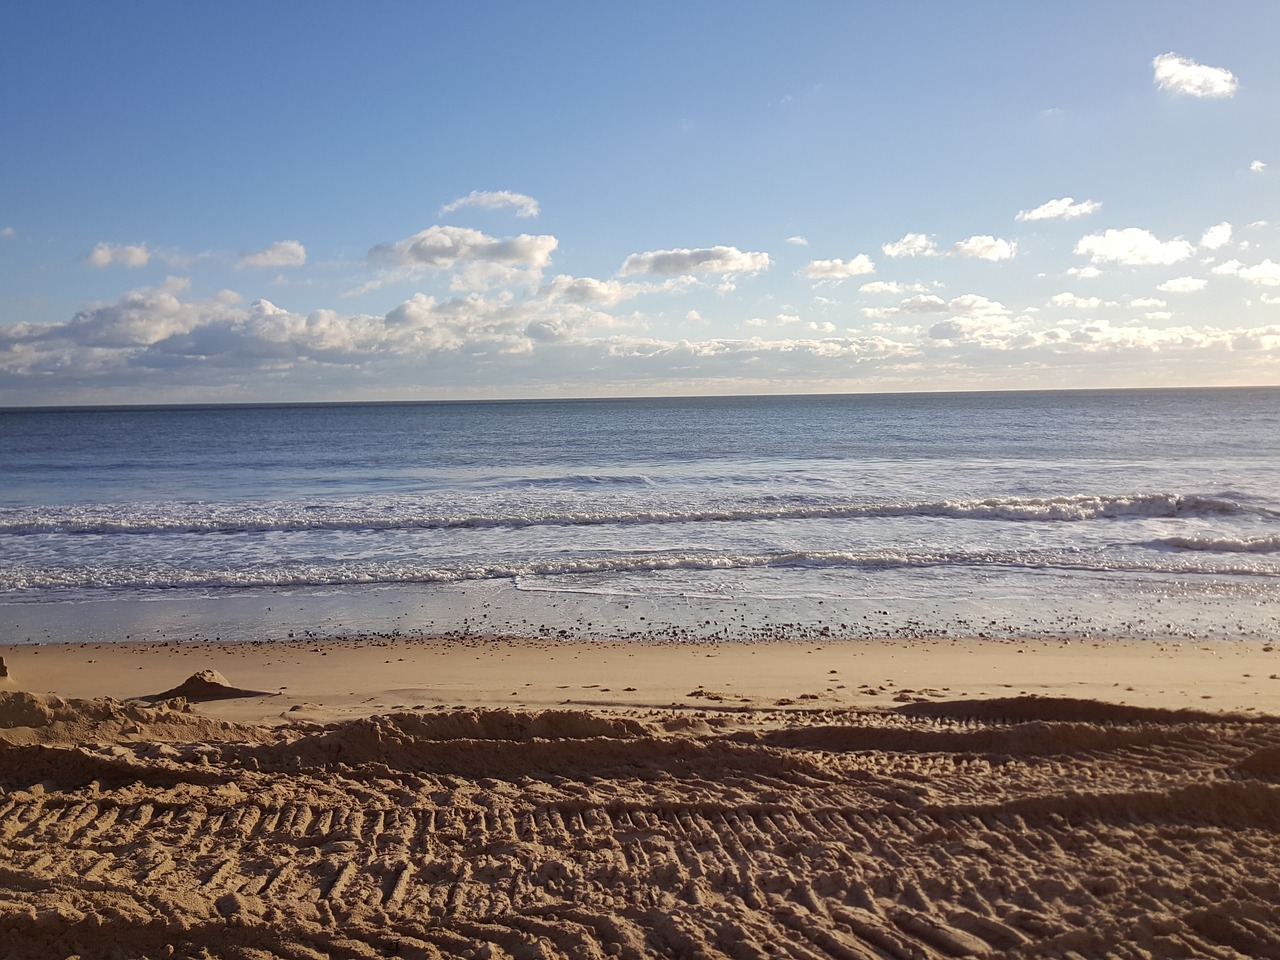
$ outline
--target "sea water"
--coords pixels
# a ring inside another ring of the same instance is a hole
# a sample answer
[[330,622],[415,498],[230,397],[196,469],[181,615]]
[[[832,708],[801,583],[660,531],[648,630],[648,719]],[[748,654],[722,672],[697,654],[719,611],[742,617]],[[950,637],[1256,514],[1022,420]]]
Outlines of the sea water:
[[365,631],[442,632],[451,630],[612,637],[645,633],[726,638],[791,632],[858,637],[889,635],[1280,637],[1280,388],[486,402],[11,409],[0,411],[0,640],[14,642],[152,637],[241,639]]

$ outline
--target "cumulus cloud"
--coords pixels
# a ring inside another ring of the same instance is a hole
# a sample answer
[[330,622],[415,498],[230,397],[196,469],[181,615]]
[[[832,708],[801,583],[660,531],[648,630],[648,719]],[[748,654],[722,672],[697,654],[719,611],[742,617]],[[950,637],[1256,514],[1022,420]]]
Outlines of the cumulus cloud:
[[809,241],[804,236],[798,235],[787,237],[785,242],[792,245],[801,246],[809,246]]
[[307,257],[303,244],[295,240],[274,242],[262,250],[246,253],[240,256],[236,263],[237,269],[250,268],[274,268],[305,265]]
[[443,216],[458,210],[471,207],[489,209],[513,208],[518,218],[531,218],[539,216],[540,210],[538,202],[530,196],[509,191],[473,191],[467,195],[451,202],[440,209],[438,216]]
[[1005,340],[1021,329],[1021,325],[1004,317],[955,317],[934,324],[929,328],[927,334],[930,339],[944,341],[971,341],[990,344]]
[[512,238],[495,238],[470,228],[435,225],[409,238],[393,243],[378,244],[370,252],[370,259],[402,266],[448,269],[463,261],[481,261],[537,268],[546,267],[559,242],[553,235],[522,235]]
[[132,245],[101,242],[96,245],[87,257],[87,262],[93,267],[102,267],[117,265],[132,268],[147,266],[152,254],[145,244]]
[[870,294],[899,294],[911,292],[923,293],[925,289],[921,284],[904,284],[897,281],[888,281],[879,280],[863,283],[859,288],[859,292]]
[[877,308],[863,308],[862,312],[865,317],[876,319],[885,319],[898,316],[938,313],[953,313],[966,318],[999,317],[1009,316],[1010,311],[1002,304],[977,294],[966,294],[947,300],[934,295],[922,294],[903,300],[897,307]]
[[974,236],[958,242],[951,247],[950,253],[956,256],[997,261],[1012,259],[1016,253],[1016,243],[986,235]]
[[1090,310],[1098,308],[1102,304],[1102,300],[1096,297],[1082,298],[1070,292],[1063,292],[1052,297],[1050,303],[1055,306]]
[[1108,229],[1104,233],[1087,235],[1079,241],[1075,249],[1075,254],[1088,256],[1094,264],[1109,263],[1124,265],[1167,265],[1184,260],[1193,255],[1194,247],[1182,238],[1162,242],[1145,229],[1131,227],[1122,229]]
[[1129,305],[1133,307],[1146,308],[1164,307],[1167,306],[1166,301],[1156,298],[1145,298],[1135,298],[1129,301]]
[[1195,292],[1204,289],[1209,281],[1203,279],[1184,276],[1166,281],[1157,285],[1157,289],[1164,292],[1179,293]]
[[1103,205],[1098,201],[1088,200],[1077,202],[1071,196],[1050,200],[1033,209],[1019,211],[1014,218],[1018,221],[1035,221],[1049,219],[1057,219],[1070,220],[1096,212]]
[[538,282],[559,242],[555,236],[523,234],[515,237],[496,238],[470,228],[436,225],[401,241],[376,245],[369,253],[369,262],[391,268],[391,272],[352,292],[361,293],[378,287],[389,280],[408,279],[427,271],[454,271],[449,286],[456,291],[482,289],[496,282],[511,284],[532,284]]
[[1082,267],[1071,267],[1066,271],[1068,275],[1085,279],[1092,279],[1100,276],[1102,272],[1095,266],[1089,265]]
[[809,279],[840,281],[851,277],[871,274],[875,272],[875,263],[865,254],[861,253],[847,261],[836,259],[811,261],[802,269],[801,274]]
[[1200,64],[1172,53],[1167,53],[1155,57],[1152,62],[1155,82],[1160,89],[1197,97],[1232,97],[1237,90],[1238,81],[1230,70]]
[[716,246],[707,248],[662,250],[633,254],[627,257],[619,271],[620,275],[632,275],[642,273],[651,273],[660,275],[757,273],[765,270],[772,264],[768,254],[760,252],[744,252],[732,246]]
[[1268,258],[1260,263],[1252,266],[1245,266],[1238,260],[1233,259],[1213,268],[1212,273],[1220,275],[1228,275],[1235,276],[1260,286],[1280,286],[1280,265],[1274,262]]
[[574,277],[567,275],[558,275],[538,291],[541,297],[549,301],[563,300],[573,303],[613,306],[638,294],[640,290],[636,285],[624,284],[615,280],[602,280],[586,277]]
[[1251,172],[1260,173],[1266,169],[1267,165],[1263,160],[1255,160],[1251,162],[1250,167]]
[[893,258],[923,256],[932,256],[937,254],[936,246],[933,240],[929,235],[918,233],[908,233],[899,241],[883,244],[882,249],[885,255]]
[[1214,250],[1219,249],[1231,241],[1233,230],[1232,224],[1225,221],[1207,229],[1200,240],[1199,246],[1205,249]]

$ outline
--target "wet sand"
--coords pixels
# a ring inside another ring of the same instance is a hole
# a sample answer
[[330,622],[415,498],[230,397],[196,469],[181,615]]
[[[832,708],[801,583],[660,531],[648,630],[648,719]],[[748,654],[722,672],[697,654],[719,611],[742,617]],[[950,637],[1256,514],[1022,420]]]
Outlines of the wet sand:
[[[458,636],[229,645],[115,644],[0,648],[10,676],[0,681],[0,942],[5,956],[428,957],[1280,957],[1280,721],[1280,655],[1270,643],[905,641],[687,644],[500,641]],[[217,682],[268,693],[214,700],[154,699],[206,669]]]

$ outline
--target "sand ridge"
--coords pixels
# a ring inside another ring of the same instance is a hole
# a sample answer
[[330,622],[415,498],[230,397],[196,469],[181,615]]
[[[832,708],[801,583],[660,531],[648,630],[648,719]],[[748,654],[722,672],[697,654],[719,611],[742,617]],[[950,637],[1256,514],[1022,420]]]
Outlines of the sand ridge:
[[1115,705],[1025,697],[993,701],[909,703],[875,711],[827,707],[733,712],[470,709],[378,715],[338,722],[253,726],[205,717],[181,699],[151,706],[0,691],[0,942],[11,957],[586,957],[819,958],[1280,956],[1280,723],[1264,717],[1134,708],[1117,718]]

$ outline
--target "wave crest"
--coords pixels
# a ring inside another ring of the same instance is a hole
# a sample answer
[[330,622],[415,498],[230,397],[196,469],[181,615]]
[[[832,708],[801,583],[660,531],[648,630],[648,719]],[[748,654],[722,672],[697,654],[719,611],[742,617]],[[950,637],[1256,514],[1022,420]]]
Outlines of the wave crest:
[[1050,497],[995,497],[967,500],[911,500],[878,502],[766,500],[688,508],[540,508],[487,512],[477,509],[445,510],[402,500],[308,503],[278,502],[239,505],[170,503],[127,507],[105,504],[68,507],[0,510],[0,535],[221,534],[278,532],[435,530],[559,526],[640,525],[798,520],[847,520],[914,517],[1019,522],[1070,522],[1103,519],[1237,516],[1250,513],[1272,516],[1267,510],[1254,510],[1223,496],[1151,493],[1130,495],[1079,494]]

